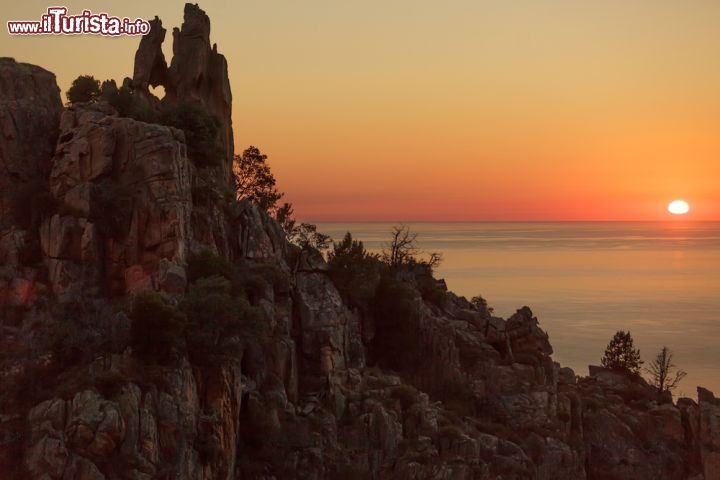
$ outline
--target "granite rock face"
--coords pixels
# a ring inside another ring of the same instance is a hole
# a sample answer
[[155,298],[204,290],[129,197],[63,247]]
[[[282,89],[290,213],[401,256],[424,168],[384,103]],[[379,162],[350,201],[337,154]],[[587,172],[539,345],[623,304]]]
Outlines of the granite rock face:
[[176,129],[115,116],[99,107],[77,106],[63,112],[60,137],[52,164],[49,182],[50,191],[60,207],[57,212],[45,219],[40,228],[41,245],[46,258],[52,289],[58,294],[74,289],[88,289],[88,284],[105,282],[111,291],[120,292],[150,288],[160,280],[157,276],[162,260],[184,266],[190,234],[191,190],[191,165],[186,156],[183,132]]
[[0,58],[0,227],[9,223],[7,216],[9,196],[18,186],[39,178],[47,176],[58,135],[62,105],[54,74],[36,66],[17,62],[10,58]]
[[37,225],[44,206],[47,202],[47,177],[58,136],[62,105],[54,74],[36,66],[18,62],[10,58],[0,58],[0,321],[16,323],[26,309],[30,307],[43,287],[36,281],[41,273],[36,266],[40,261]]

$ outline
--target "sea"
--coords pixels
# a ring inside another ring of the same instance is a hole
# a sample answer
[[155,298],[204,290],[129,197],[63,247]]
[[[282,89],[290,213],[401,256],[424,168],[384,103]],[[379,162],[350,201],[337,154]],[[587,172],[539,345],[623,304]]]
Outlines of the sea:
[[[672,351],[674,364],[688,373],[675,392],[676,396],[695,398],[697,385],[708,388],[720,396],[720,222],[553,222],[405,223],[416,234],[420,255],[441,252],[444,260],[436,271],[436,277],[444,278],[450,290],[469,299],[477,295],[484,297],[497,315],[506,318],[523,306],[529,306],[550,338],[554,351],[552,359],[582,375],[588,375],[588,365],[599,365],[605,348],[616,331],[629,330],[647,365],[665,345]],[[338,241],[349,231],[371,251],[381,251],[387,244],[394,223],[372,222],[320,222],[317,229]]]

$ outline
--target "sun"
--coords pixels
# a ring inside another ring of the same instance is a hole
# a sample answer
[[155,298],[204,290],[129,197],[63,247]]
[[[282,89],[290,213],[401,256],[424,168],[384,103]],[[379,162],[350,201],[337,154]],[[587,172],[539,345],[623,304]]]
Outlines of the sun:
[[668,204],[667,210],[672,214],[677,215],[683,215],[688,213],[690,209],[689,205],[686,201],[682,200],[674,200]]

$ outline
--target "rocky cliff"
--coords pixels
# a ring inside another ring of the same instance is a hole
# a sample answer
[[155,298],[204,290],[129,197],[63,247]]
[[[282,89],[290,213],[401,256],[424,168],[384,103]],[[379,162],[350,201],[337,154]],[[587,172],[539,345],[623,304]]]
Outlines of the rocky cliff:
[[[221,124],[222,163],[210,167],[192,157],[187,130],[122,116],[106,102],[62,108],[53,75],[35,66],[0,59],[0,182],[3,200],[0,216],[0,470],[7,479],[320,479],[324,478],[481,479],[720,479],[720,401],[702,388],[697,401],[660,395],[641,378],[593,367],[585,378],[553,362],[550,341],[527,306],[508,319],[500,319],[435,283],[427,284],[405,271],[391,271],[360,282],[372,292],[357,302],[317,252],[289,244],[280,226],[262,210],[227,191],[232,149],[229,85],[225,61],[209,43],[210,20],[197,6],[187,5],[182,29],[174,31],[174,57],[169,68],[160,49],[165,33],[158,19],[139,46],[132,83],[133,100],[156,110],[189,97]],[[147,85],[164,85],[168,95],[161,101],[151,96]]]

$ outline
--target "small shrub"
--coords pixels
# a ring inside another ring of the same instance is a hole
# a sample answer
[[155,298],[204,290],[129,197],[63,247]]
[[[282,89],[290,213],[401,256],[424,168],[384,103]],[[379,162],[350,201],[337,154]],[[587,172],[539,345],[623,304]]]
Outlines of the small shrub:
[[465,434],[463,430],[459,426],[455,425],[447,425],[439,428],[437,433],[439,438],[445,438],[451,440],[461,440],[465,438]]
[[222,276],[217,275],[213,276],[200,278],[190,286],[189,292],[183,305],[185,312],[192,323],[198,325],[224,325],[229,323],[238,316],[238,306],[230,295],[231,287],[230,282]]
[[225,154],[220,144],[219,129],[220,125],[217,118],[198,107],[190,104],[182,104],[178,106],[164,108],[159,117],[160,123],[178,128],[184,131],[186,139],[188,157],[199,167],[215,167],[222,166]]
[[475,309],[480,312],[483,318],[488,319],[490,318],[494,311],[494,308],[488,306],[488,303],[485,298],[480,295],[472,297],[471,302]]
[[188,294],[180,306],[188,319],[187,340],[188,349],[192,363],[199,365],[219,365],[226,361],[239,358],[242,351],[242,344],[237,337],[266,334],[270,324],[262,308],[250,305],[244,294],[233,295],[231,281],[219,275],[200,278],[191,284]]
[[393,388],[390,392],[390,397],[399,400],[400,403],[403,410],[406,410],[416,403],[419,397],[419,393],[416,388],[410,385],[404,384]]
[[48,182],[42,179],[34,179],[26,183],[20,185],[10,194],[9,203],[14,222],[26,229],[33,229],[38,227],[42,218],[52,215],[57,210],[59,203],[54,197],[49,190]]
[[167,302],[156,292],[140,293],[135,298],[130,316],[131,322],[131,345],[135,354],[142,360],[148,363],[170,364],[175,361],[184,343],[183,338],[187,324],[185,315]]
[[440,387],[436,390],[432,392],[434,396],[442,401],[447,409],[454,412],[460,416],[471,416],[476,414],[478,410],[476,405],[476,401],[471,388],[465,381],[459,380],[447,380],[440,383]]
[[432,275],[432,273],[429,268],[424,267],[420,267],[415,275],[417,287],[423,299],[432,304],[442,309],[445,307],[447,300],[446,290],[440,286],[437,280]]
[[129,225],[132,217],[133,201],[133,192],[128,186],[120,184],[112,179],[106,178],[93,185],[91,192],[91,209],[89,217],[90,221],[94,223],[100,234],[107,238],[119,240],[125,237],[129,230]]
[[399,281],[390,275],[386,275],[380,282],[375,300],[376,334],[372,347],[374,355],[389,368],[401,371],[413,371],[418,368],[421,358],[421,349],[417,339],[417,323],[419,319],[419,311],[416,304],[416,292],[410,286]]
[[379,261],[378,255],[371,254],[365,250],[363,242],[354,240],[348,231],[341,242],[333,243],[333,250],[328,254],[329,274],[333,282],[344,299],[353,306],[361,308],[367,308],[375,296],[380,279],[382,270],[384,265]]
[[129,384],[130,380],[128,376],[120,372],[112,370],[113,371],[105,371],[96,376],[95,381],[95,387],[102,396],[108,399],[112,399],[122,393],[123,388]]
[[199,253],[190,256],[188,260],[188,267],[187,271],[188,279],[190,283],[194,282],[201,278],[220,276],[230,280],[234,278],[234,270],[233,265],[221,257],[208,250],[204,250]]
[[81,75],[74,80],[66,94],[69,103],[74,104],[80,102],[92,102],[96,101],[100,94],[100,82],[90,75]]
[[201,434],[195,439],[194,446],[198,453],[201,464],[206,465],[217,465],[218,463],[226,461],[224,452],[218,439],[213,434]]
[[569,411],[565,410],[559,410],[557,414],[558,419],[562,422],[565,423],[569,422],[571,419],[571,415]]
[[597,398],[593,397],[588,397],[583,399],[583,406],[585,410],[592,412],[598,411],[606,407],[605,403]]

